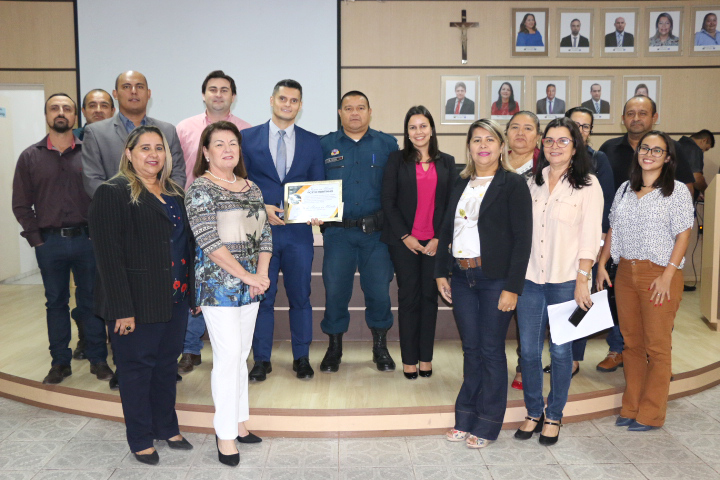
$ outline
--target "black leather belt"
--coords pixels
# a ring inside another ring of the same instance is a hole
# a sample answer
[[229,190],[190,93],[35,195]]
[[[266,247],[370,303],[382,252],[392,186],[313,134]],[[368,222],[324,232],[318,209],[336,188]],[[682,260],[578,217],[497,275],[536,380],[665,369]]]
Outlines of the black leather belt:
[[82,235],[84,233],[89,235],[89,230],[87,225],[80,226],[57,228],[44,228],[39,230],[43,234],[54,234],[59,235],[62,237],[74,237]]

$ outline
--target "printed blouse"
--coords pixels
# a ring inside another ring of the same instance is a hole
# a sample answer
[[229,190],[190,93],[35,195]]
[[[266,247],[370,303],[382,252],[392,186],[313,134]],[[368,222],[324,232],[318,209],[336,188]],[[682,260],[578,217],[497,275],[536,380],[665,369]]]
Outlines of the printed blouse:
[[[683,183],[676,181],[672,194],[666,197],[663,196],[660,189],[656,189],[639,198],[626,181],[620,187],[616,193],[609,217],[612,230],[611,247],[611,255],[616,265],[621,257],[630,260],[648,260],[660,266],[667,266],[675,244],[675,237],[680,233],[693,227],[694,219],[694,210],[690,192]],[[682,269],[685,261],[684,257],[678,267]]]
[[241,192],[232,192],[203,177],[196,179],[186,192],[185,200],[190,224],[196,240],[195,262],[196,296],[198,306],[241,306],[262,300],[264,295],[250,297],[250,287],[220,267],[208,257],[224,245],[244,269],[253,274],[257,272],[258,257],[261,252],[272,253],[272,238],[261,191],[254,183],[248,190]]

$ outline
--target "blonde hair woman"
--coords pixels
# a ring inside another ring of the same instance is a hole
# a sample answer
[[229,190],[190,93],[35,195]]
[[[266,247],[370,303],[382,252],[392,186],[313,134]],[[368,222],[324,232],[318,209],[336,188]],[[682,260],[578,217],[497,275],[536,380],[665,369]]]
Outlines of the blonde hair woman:
[[466,441],[468,448],[482,448],[497,439],[503,422],[507,400],[507,361],[505,353],[505,340],[512,312],[523,289],[531,247],[532,223],[532,207],[529,189],[523,177],[511,171],[507,163],[507,147],[500,126],[492,120],[482,119],[471,124],[467,137],[467,163],[451,193],[440,233],[435,273],[438,289],[445,300],[452,303],[464,353],[464,380],[455,404],[455,425],[445,436],[450,441]]
[[176,391],[177,358],[181,354],[189,304],[194,303],[191,261],[193,248],[193,239],[184,205],[182,189],[170,179],[172,164],[167,142],[160,130],[153,126],[141,126],[132,131],[127,139],[118,174],[97,188],[89,213],[89,227],[95,249],[99,285],[95,293],[95,313],[108,322],[117,371],[129,446],[136,459],[142,463],[156,465],[160,459],[152,444],[155,439],[166,440],[171,449],[191,450],[193,446],[180,435],[175,407]]

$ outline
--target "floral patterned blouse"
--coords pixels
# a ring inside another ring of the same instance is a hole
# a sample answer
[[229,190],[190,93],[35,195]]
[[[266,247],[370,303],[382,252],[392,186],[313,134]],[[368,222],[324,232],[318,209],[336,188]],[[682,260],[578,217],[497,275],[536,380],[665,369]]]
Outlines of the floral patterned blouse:
[[214,183],[206,178],[200,177],[195,180],[186,192],[185,200],[190,224],[196,240],[195,265],[196,298],[198,306],[209,306],[232,307],[245,305],[262,300],[264,295],[250,297],[249,286],[214,263],[208,255],[223,246],[227,248],[238,262],[250,273],[256,273],[259,255],[262,252],[272,253],[272,237],[260,189],[253,183],[248,190],[241,192],[232,192]]
[[186,232],[184,221],[180,207],[175,196],[161,195],[165,202],[164,206],[170,220],[173,224],[173,231],[170,240],[172,244],[171,253],[173,280],[173,302],[176,303],[182,302],[185,298],[188,287],[189,275],[188,267],[191,254],[188,239],[189,232]]

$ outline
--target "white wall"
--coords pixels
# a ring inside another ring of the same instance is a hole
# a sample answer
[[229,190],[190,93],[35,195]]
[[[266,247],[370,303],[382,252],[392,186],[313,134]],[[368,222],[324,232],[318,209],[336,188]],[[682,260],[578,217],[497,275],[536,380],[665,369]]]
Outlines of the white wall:
[[24,238],[19,235],[22,229],[12,213],[11,205],[12,185],[17,160],[22,151],[41,140],[46,134],[46,124],[43,112],[45,92],[42,85],[0,85],[0,108],[5,108],[5,116],[0,118],[0,191],[0,225],[4,225],[0,232],[0,243],[3,247],[2,259],[0,259],[0,281],[25,275],[36,271],[38,267],[33,250]]
[[209,2],[193,0],[153,1],[141,0],[78,0],[79,64],[82,95],[94,87],[112,92],[117,74],[131,68],[146,75],[152,94],[148,115],[175,124],[183,119],[202,112],[201,83],[211,70],[221,69],[234,78],[238,89],[238,97],[232,113],[254,125],[267,121],[270,116],[269,99],[276,81],[286,78],[295,79],[303,85],[303,108],[297,124],[315,133],[323,134],[337,129],[337,0],[216,0]]

